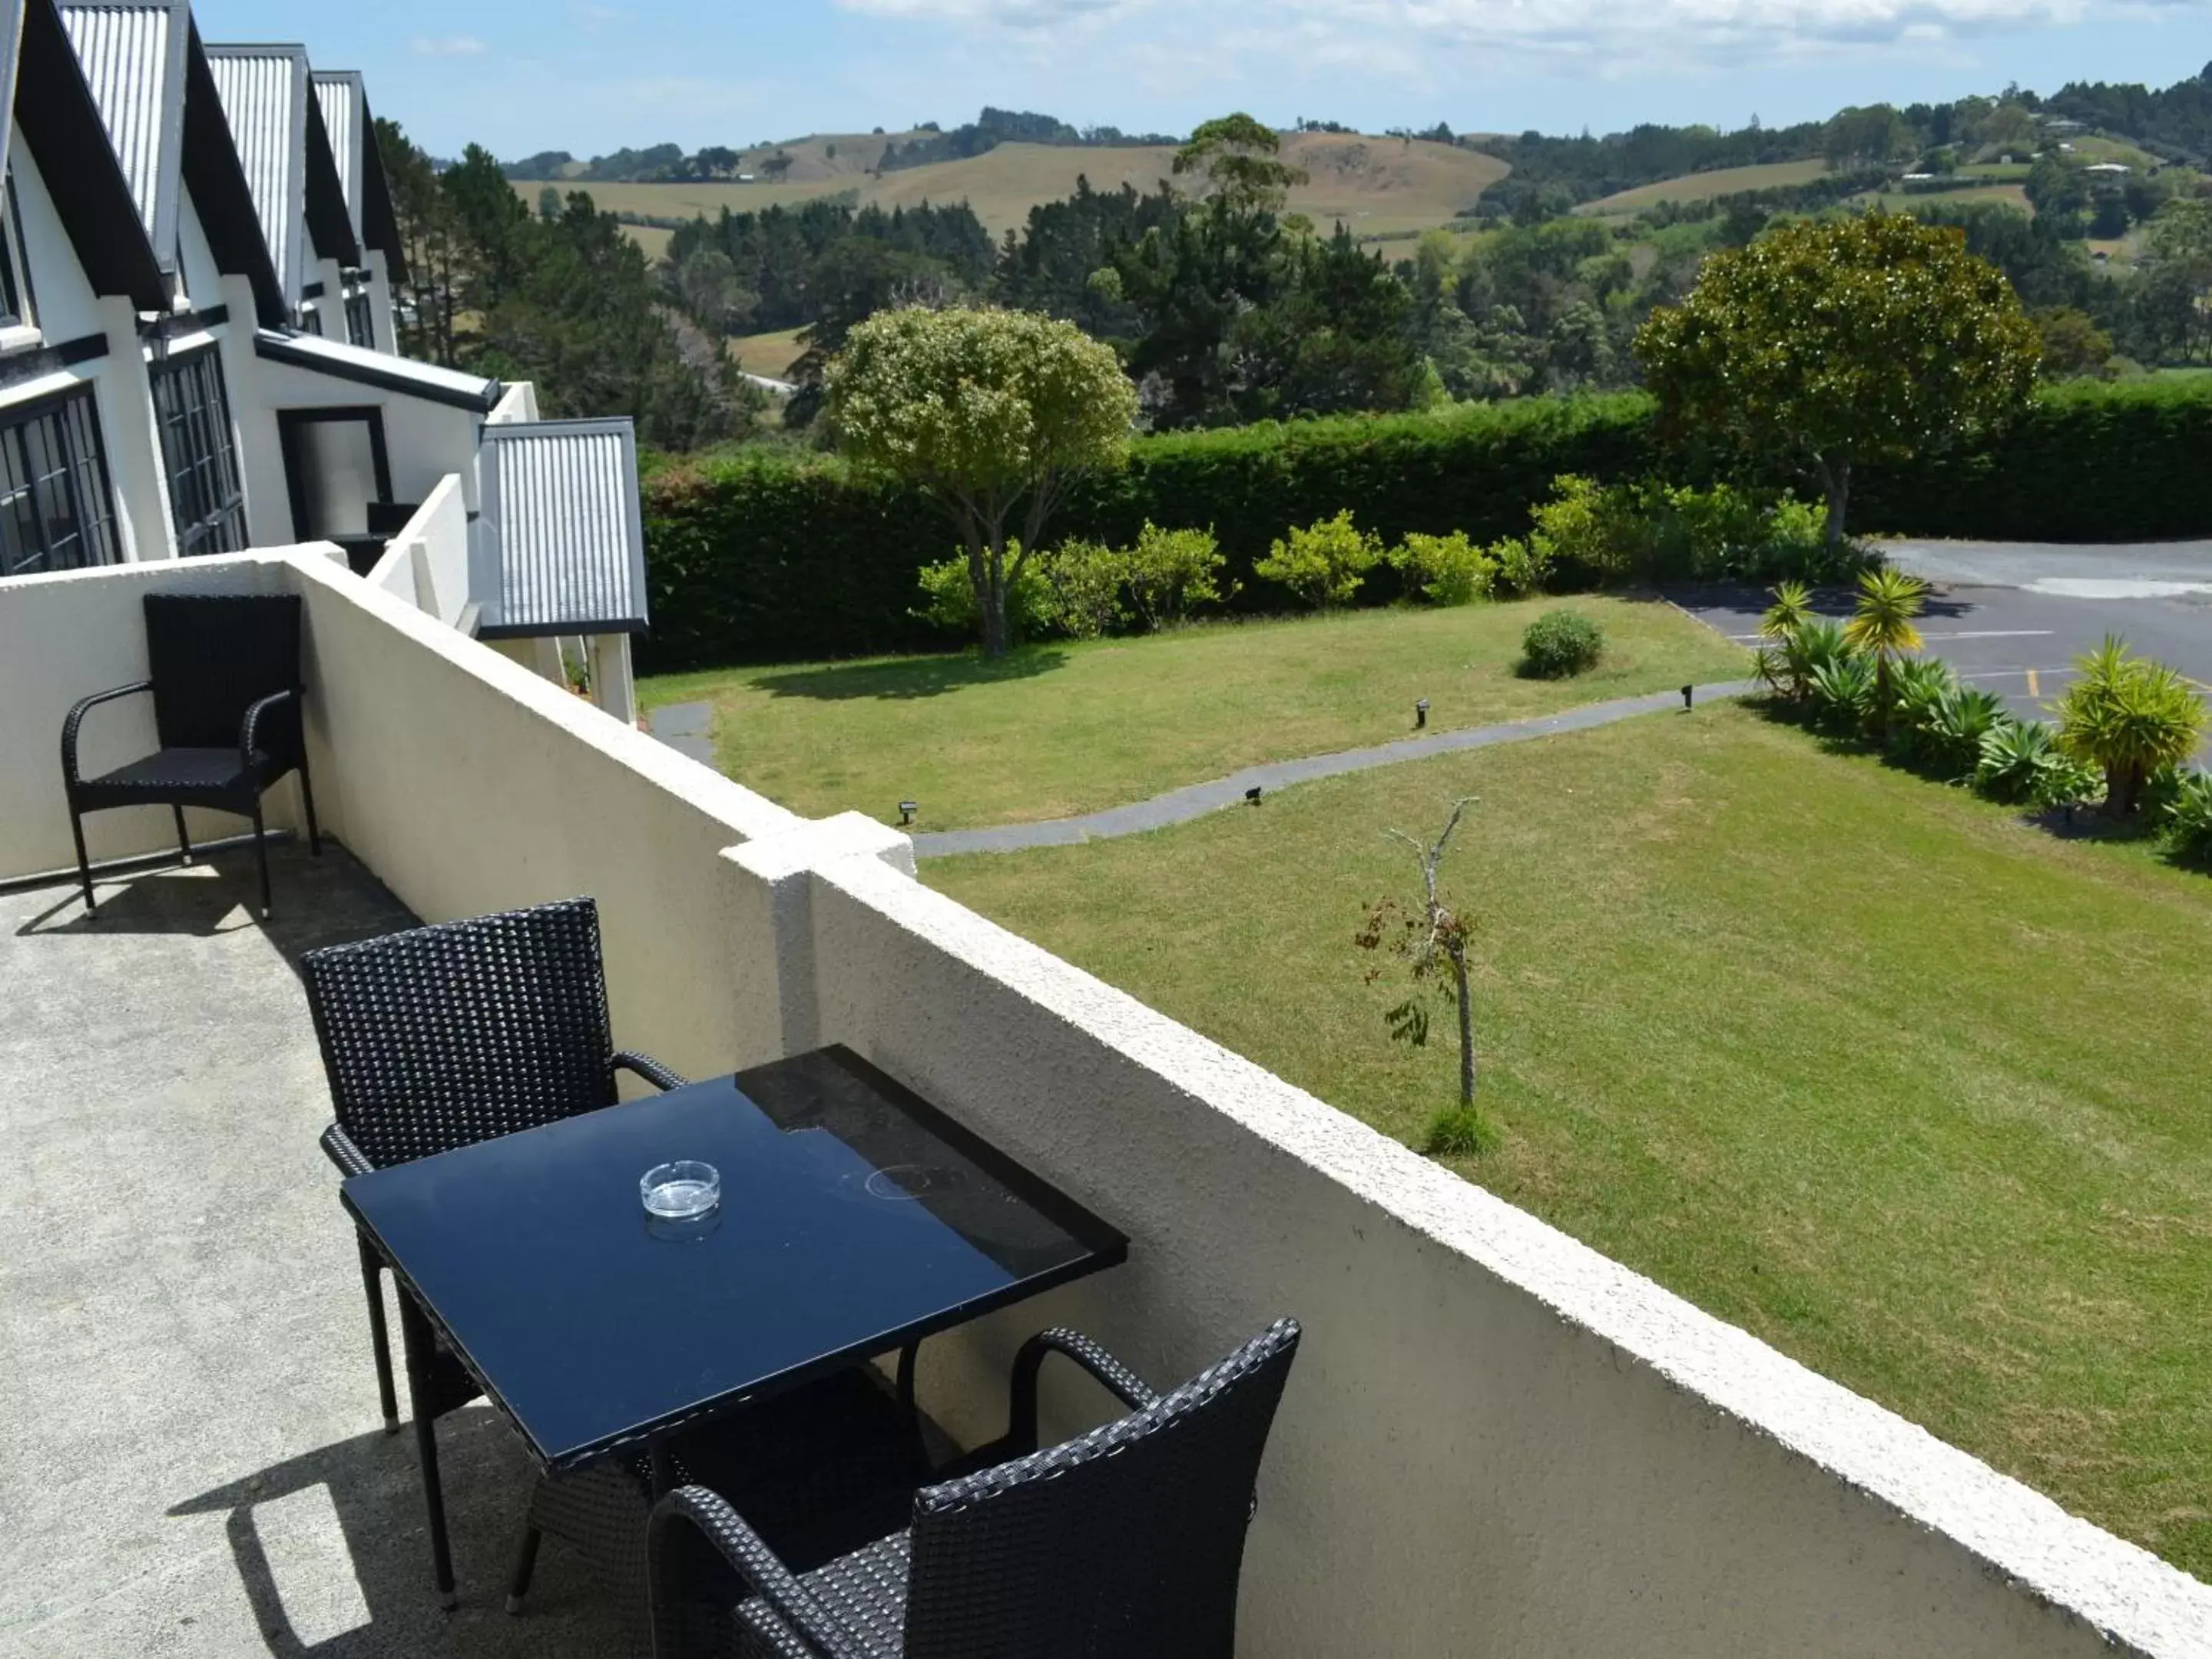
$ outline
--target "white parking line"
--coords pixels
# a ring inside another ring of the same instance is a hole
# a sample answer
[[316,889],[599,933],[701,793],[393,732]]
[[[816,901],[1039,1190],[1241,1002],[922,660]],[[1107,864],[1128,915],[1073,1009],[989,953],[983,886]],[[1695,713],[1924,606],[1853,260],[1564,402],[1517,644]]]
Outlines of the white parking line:
[[1923,632],[1922,637],[1925,640],[1969,640],[2033,637],[2048,637],[2053,635],[2057,630],[2045,629],[2042,630],[2005,630],[1962,631],[1944,633]]

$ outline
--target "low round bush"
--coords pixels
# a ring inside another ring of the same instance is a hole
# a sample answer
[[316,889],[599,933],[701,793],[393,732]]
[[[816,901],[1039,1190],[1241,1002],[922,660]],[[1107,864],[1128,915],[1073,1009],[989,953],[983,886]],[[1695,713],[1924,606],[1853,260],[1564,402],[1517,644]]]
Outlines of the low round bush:
[[1605,648],[1602,630],[1594,620],[1578,611],[1562,610],[1547,613],[1530,624],[1523,634],[1522,673],[1531,678],[1562,678],[1581,673],[1595,666]]

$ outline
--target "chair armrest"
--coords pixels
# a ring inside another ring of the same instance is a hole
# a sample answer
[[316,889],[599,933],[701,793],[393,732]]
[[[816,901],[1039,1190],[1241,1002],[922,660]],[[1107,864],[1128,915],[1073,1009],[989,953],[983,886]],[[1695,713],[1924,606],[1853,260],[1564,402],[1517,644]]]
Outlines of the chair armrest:
[[706,1560],[702,1543],[823,1659],[896,1659],[865,1638],[848,1632],[832,1616],[824,1603],[799,1581],[728,1502],[707,1487],[693,1485],[675,1488],[653,1507],[648,1522],[647,1540],[653,1650],[658,1656],[680,1655],[682,1609],[693,1600]]
[[630,1051],[618,1051],[611,1057],[614,1067],[627,1069],[645,1079],[663,1091],[685,1086],[689,1080],[650,1056]]
[[355,1144],[339,1125],[334,1122],[322,1133],[319,1142],[324,1152],[346,1176],[351,1176],[370,1172],[377,1167]]
[[61,741],[61,753],[66,786],[73,787],[78,782],[77,754],[79,728],[86,714],[96,705],[131,695],[152,691],[153,681],[147,679],[93,694],[76,701],[66,715]]
[[1156,1404],[1160,1395],[1097,1343],[1077,1332],[1063,1328],[1052,1328],[1030,1339],[1018,1353],[1012,1370],[1008,1433],[1003,1444],[1017,1456],[1037,1451],[1037,1379],[1046,1356],[1057,1352],[1075,1361],[1132,1412]]
[[293,717],[290,730],[295,750],[301,739],[298,724],[297,691],[286,690],[262,697],[248,707],[241,720],[240,740],[240,764],[250,768],[262,722],[270,711],[285,704],[292,705],[289,711]]

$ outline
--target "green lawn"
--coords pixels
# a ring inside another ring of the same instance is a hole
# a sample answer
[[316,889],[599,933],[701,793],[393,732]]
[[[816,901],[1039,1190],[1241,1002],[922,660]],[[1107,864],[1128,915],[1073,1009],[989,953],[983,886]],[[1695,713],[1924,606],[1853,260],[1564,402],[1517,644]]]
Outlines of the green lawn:
[[[640,688],[646,706],[706,698],[717,703],[717,756],[726,774],[811,817],[854,808],[893,821],[901,798],[920,801],[923,827],[939,829],[1056,817],[1122,804],[1258,763],[1389,741],[1411,732],[1415,700],[1428,697],[1435,728],[1473,726],[1747,672],[1747,653],[1657,601],[1580,597],[1440,610],[1368,610],[1309,619],[1199,625],[1156,636],[1029,647],[994,665],[974,653],[728,671],[647,679]],[[1512,672],[1523,629],[1536,615],[1565,604],[1590,614],[1605,627],[1608,653],[1595,671],[1568,681],[1525,681]]]
[[1455,1085],[1448,1021],[1422,1051],[1388,1042],[1381,1013],[1404,994],[1394,979],[1368,987],[1351,936],[1368,901],[1414,890],[1413,860],[1382,831],[1434,832],[1451,796],[1479,795],[1446,877],[1476,920],[1483,1098],[1505,1130],[1501,1150],[1457,1168],[1508,1198],[2201,1577],[2212,1564],[2212,882],[2166,867],[2146,848],[2063,842],[1990,805],[1727,705],[1312,784],[1156,835],[1036,853],[924,863],[924,878],[1391,1134],[1412,1141]]

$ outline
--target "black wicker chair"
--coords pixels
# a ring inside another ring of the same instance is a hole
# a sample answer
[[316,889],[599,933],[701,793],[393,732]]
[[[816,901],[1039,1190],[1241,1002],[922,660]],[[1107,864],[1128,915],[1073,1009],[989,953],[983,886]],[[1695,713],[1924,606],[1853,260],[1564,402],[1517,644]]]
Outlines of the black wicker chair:
[[[655,1060],[612,1048],[595,902],[587,897],[416,929],[307,953],[301,966],[337,1114],[320,1144],[345,1175],[359,1174],[596,1109],[617,1101],[616,1070],[627,1068],[664,1091],[686,1081]],[[363,1237],[360,1250],[386,1430],[397,1431],[398,1410],[381,1288],[382,1261]],[[440,1365],[437,1415],[472,1398],[477,1389],[450,1358]]]
[[[1009,1434],[967,1462],[981,1466],[914,1494],[908,1527],[811,1571],[793,1571],[732,1504],[702,1485],[679,1487],[654,1507],[648,1535],[655,1655],[660,1659],[726,1654],[793,1659],[1227,1659],[1233,1652],[1238,1578],[1263,1449],[1300,1335],[1297,1323],[1285,1319],[1171,1394],[1160,1397],[1093,1343],[1067,1330],[1048,1330],[1025,1345],[1015,1364]],[[1056,1351],[1079,1362],[1130,1409],[1130,1414],[1050,1450],[1036,1449],[1036,1381],[1044,1357]]]
[[[320,853],[301,719],[301,603],[297,595],[264,596],[149,594],[143,599],[150,677],[80,699],[66,716],[60,745],[65,790],[87,913],[94,914],[96,903],[81,817],[86,812],[138,805],[170,805],[184,860],[192,858],[182,810],[189,805],[239,814],[253,822],[264,918],[270,910],[270,880],[261,799],[266,791],[295,769],[301,774],[311,853]],[[159,750],[88,781],[79,776],[79,729],[88,712],[100,704],[140,693],[151,693]]]

